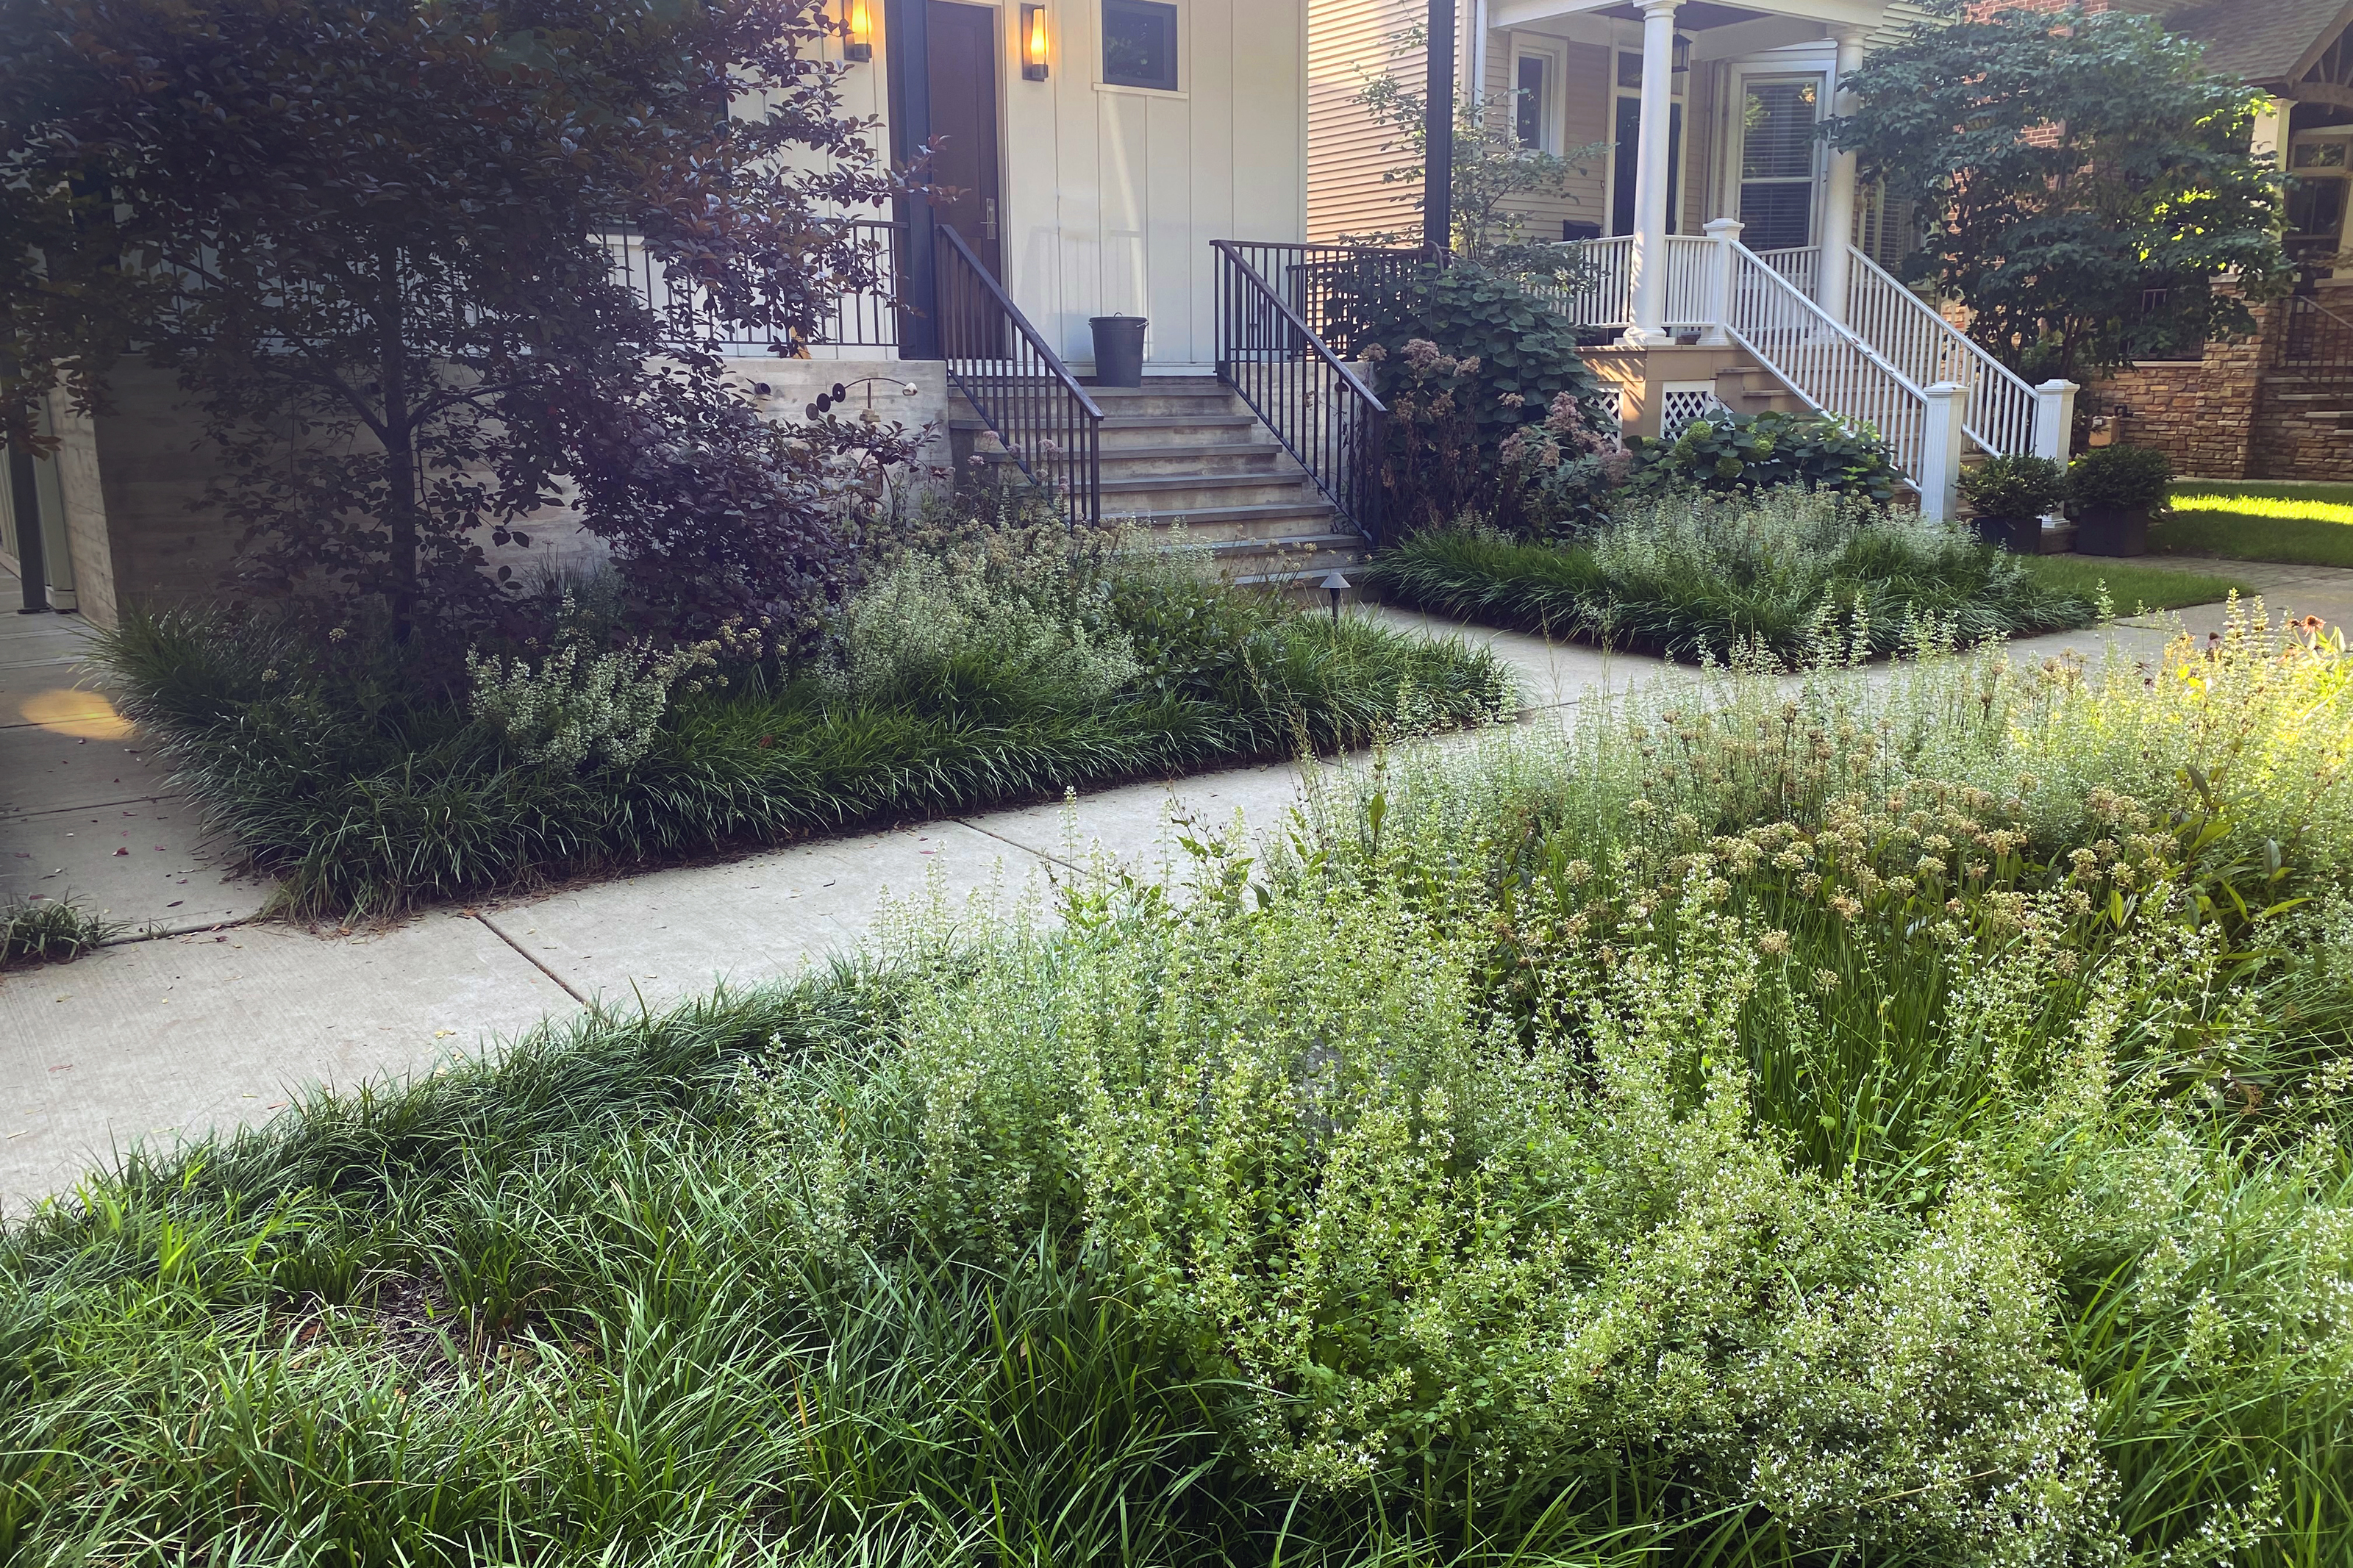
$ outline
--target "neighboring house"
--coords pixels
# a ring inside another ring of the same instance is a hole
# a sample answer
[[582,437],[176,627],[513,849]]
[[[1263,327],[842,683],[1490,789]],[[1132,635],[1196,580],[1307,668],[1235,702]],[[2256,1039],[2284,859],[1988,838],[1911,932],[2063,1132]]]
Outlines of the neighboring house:
[[[1525,204],[1528,237],[1580,243],[1600,271],[1599,286],[1565,307],[1584,325],[1617,333],[1588,359],[1619,390],[1620,420],[1635,434],[1669,433],[1709,407],[1810,406],[1870,423],[1884,435],[1931,514],[1947,515],[1966,450],[2058,452],[2071,416],[2073,386],[2027,387],[1885,271],[1906,249],[1913,222],[1858,183],[1853,155],[1834,153],[1818,133],[1846,72],[1925,13],[1906,0],[1461,0],[1458,93],[1476,93],[1528,143],[1563,153],[1598,143],[1604,149],[1559,199]],[[1410,226],[1417,191],[1382,178],[1400,159],[1353,99],[1365,76],[1389,73],[1419,84],[1425,60],[1419,48],[1394,55],[1390,40],[1422,16],[1411,0],[1310,0],[1308,229],[1314,238]]]
[[2256,309],[2258,328],[2248,339],[2158,349],[2087,393],[2111,435],[2168,451],[2179,471],[2220,479],[2353,480],[2353,3],[2344,0],[2124,0],[2120,7],[2156,15],[2171,29],[2206,43],[2206,62],[2272,94],[2276,107],[2259,132],[2259,143],[2278,154],[2287,180],[2287,247],[2301,264],[2295,297]]

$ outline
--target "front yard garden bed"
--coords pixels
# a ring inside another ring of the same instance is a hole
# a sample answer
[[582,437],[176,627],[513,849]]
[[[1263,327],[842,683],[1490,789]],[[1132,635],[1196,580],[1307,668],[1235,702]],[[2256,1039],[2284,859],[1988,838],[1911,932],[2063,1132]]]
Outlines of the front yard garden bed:
[[1082,786],[1366,743],[1386,724],[1471,724],[1510,709],[1511,679],[1485,651],[1401,634],[1356,618],[1334,620],[1209,580],[1181,561],[1116,551],[1062,561],[1053,550],[1009,555],[1001,541],[945,561],[918,553],[885,573],[845,612],[834,653],[790,668],[769,664],[647,676],[580,657],[567,664],[569,684],[523,666],[494,712],[478,695],[501,677],[477,672],[475,690],[420,689],[400,674],[400,649],[297,636],[280,620],[202,612],[130,619],[102,645],[124,709],[163,748],[187,790],[282,888],[289,910],[362,916],[565,873],[610,868],[1042,796]]
[[[1966,532],[1831,493],[1786,489],[1756,496],[1678,494],[1630,504],[1583,537],[1554,544],[1474,529],[1435,530],[1414,536],[1377,558],[1369,577],[1392,600],[1440,614],[1681,659],[1728,659],[1744,647],[1796,664],[1838,650],[1885,658],[1932,627],[1959,645],[2089,626],[2097,616],[2096,585],[2049,574],[2032,558],[2012,556],[1972,542]],[[2173,580],[2162,586],[2177,592],[2199,584]]]
[[2153,679],[2133,662],[2018,668],[1997,658],[1899,662],[1885,680],[1728,675],[1710,708],[1687,689],[1446,748],[1406,749],[1318,793],[1282,842],[1188,845],[1197,897],[1167,898],[1108,874],[1067,888],[1064,921],[913,908],[869,958],[797,985],[548,1026],[497,1061],[301,1106],[271,1129],[109,1171],[0,1236],[0,1544],[20,1562],[1069,1563],[1430,1568],[1602,1564],[2322,1563],[2353,1532],[2353,795],[2347,665],[2332,641],[2237,621],[2214,647],[2178,643]]

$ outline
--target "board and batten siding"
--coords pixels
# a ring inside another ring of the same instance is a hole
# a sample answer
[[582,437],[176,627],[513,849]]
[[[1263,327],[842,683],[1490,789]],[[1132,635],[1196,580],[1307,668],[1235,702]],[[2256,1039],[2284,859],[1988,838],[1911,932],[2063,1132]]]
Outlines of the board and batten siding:
[[[1048,79],[1024,79],[1016,48],[1018,6],[969,0],[997,14],[1004,287],[1075,373],[1092,373],[1091,316],[1121,312],[1147,316],[1146,361],[1161,366],[1208,367],[1215,354],[1213,238],[1296,241],[1305,235],[1307,124],[1305,103],[1306,0],[1173,0],[1179,11],[1179,86],[1174,92],[1103,85],[1099,0],[1056,4],[1050,8]],[[877,60],[851,67],[844,79],[845,106],[886,119],[882,5],[876,0]],[[878,144],[890,145],[887,123],[877,131]]]
[[1176,92],[1103,85],[1100,3],[1057,4],[1048,82],[1024,80],[1011,47],[1001,49],[1005,183],[1004,253],[1008,290],[1075,370],[1092,369],[1091,316],[1121,312],[1147,316],[1146,361],[1164,366],[1208,367],[1215,359],[1213,239],[1295,241],[1304,235],[1306,188],[1306,0],[1179,0],[1180,75]]

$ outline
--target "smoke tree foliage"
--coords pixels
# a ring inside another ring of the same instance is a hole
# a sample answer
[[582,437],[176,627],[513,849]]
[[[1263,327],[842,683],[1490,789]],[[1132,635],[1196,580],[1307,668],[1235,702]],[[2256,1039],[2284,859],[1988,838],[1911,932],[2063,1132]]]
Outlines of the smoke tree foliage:
[[[1839,146],[1859,152],[1865,176],[1884,179],[1890,198],[1916,203],[1930,220],[1925,247],[1905,268],[1969,308],[1972,337],[2022,373],[2084,380],[2125,358],[2148,290],[2164,289],[2174,330],[2197,340],[2250,330],[2248,305],[2286,291],[2293,275],[2279,242],[2280,202],[2273,160],[2249,151],[2261,93],[2201,65],[2201,46],[2137,13],[2009,9],[1962,16],[1956,2],[1867,60],[1847,81],[1858,106],[1831,131]],[[2240,279],[2236,292],[2212,286],[2227,271]]]
[[[412,0],[369,6],[262,0],[0,0],[0,251],[14,258],[0,301],[0,411],[11,437],[30,437],[33,401],[56,385],[85,410],[108,407],[110,373],[131,353],[177,374],[225,463],[211,499],[246,533],[239,570],[251,588],[380,600],[402,636],[426,623],[468,634],[495,620],[515,581],[486,574],[482,540],[529,542],[528,520],[565,492],[613,549],[643,619],[685,633],[736,616],[791,638],[847,584],[847,541],[836,495],[843,446],[892,442],[894,432],[832,421],[789,437],[766,424],[721,380],[721,332],[788,344],[812,336],[844,289],[876,286],[879,259],[827,214],[871,205],[892,189],[815,47],[832,26],[817,0]],[[617,279],[607,236],[627,230],[674,283],[659,309]]]

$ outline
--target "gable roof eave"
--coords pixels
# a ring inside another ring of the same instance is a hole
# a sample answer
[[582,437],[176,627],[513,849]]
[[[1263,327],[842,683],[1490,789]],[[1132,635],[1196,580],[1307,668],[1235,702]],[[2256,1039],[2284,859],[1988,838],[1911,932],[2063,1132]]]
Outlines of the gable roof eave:
[[2210,66],[2253,85],[2283,92],[2310,69],[2325,50],[2353,23],[2353,0],[2265,0],[2252,8],[2244,0],[2120,0],[2120,7],[2154,16],[2168,28],[2204,42]]

